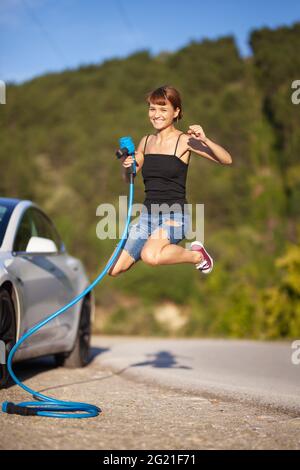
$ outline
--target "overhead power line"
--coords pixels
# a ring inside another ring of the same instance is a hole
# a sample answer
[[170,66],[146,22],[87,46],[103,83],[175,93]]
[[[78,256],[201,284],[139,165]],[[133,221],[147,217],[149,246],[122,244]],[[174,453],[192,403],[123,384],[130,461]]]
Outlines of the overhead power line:
[[67,62],[68,62],[64,54],[50,34],[36,15],[31,7],[28,3],[27,0],[22,0],[28,15],[40,30],[44,37],[55,54],[59,57],[60,61],[62,61],[64,66],[66,66]]

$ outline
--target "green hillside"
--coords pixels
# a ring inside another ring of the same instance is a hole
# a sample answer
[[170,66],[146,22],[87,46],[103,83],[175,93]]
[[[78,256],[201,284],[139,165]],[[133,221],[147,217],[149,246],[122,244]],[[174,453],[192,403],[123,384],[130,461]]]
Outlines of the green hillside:
[[[300,159],[300,106],[291,102],[291,82],[300,78],[300,22],[291,27],[252,31],[249,39],[253,54],[249,59],[241,58],[233,38],[229,36],[212,41],[192,42],[176,52],[153,56],[147,51],[140,51],[124,59],[113,59],[100,64],[38,77],[21,85],[9,84],[7,91],[7,104],[0,108],[1,141],[0,152],[2,175],[0,182],[1,196],[33,199],[54,219],[70,253],[83,259],[92,280],[104,266],[116,244],[116,240],[99,240],[96,236],[96,207],[102,203],[113,203],[117,208],[119,195],[127,195],[128,188],[121,178],[121,167],[114,154],[120,136],[131,135],[137,144],[143,135],[152,131],[147,115],[145,93],[162,84],[171,84],[182,92],[184,118],[177,127],[185,132],[190,124],[201,124],[207,136],[227,149],[233,157],[232,166],[221,166],[193,154],[187,181],[187,196],[189,203],[205,203],[205,243],[215,260],[215,270],[206,278],[189,265],[151,267],[140,262],[127,273],[116,278],[106,277],[96,289],[97,307],[96,329],[111,333],[265,338],[296,337],[300,335]],[[144,197],[142,178],[140,173],[136,179],[135,202],[142,202]]]

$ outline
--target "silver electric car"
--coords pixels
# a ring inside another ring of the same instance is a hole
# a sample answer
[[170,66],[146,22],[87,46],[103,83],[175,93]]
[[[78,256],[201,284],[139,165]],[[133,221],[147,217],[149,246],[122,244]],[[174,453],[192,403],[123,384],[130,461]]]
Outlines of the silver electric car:
[[[6,363],[8,354],[17,340],[33,326],[62,307],[79,294],[90,284],[81,261],[69,255],[53,223],[35,203],[25,200],[0,198],[0,387],[6,385],[8,378]],[[48,323],[20,346],[14,357],[15,361],[53,354],[57,365],[72,367],[84,367],[88,362],[90,345],[91,327],[94,315],[94,296],[90,292],[82,300]]]

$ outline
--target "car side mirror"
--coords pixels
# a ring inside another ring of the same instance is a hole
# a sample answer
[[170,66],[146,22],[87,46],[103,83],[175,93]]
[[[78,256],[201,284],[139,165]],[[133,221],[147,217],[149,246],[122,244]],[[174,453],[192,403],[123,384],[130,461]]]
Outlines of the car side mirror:
[[58,250],[55,243],[50,239],[39,237],[34,236],[32,237],[31,237],[27,245],[26,250],[27,253],[56,253],[59,251]]

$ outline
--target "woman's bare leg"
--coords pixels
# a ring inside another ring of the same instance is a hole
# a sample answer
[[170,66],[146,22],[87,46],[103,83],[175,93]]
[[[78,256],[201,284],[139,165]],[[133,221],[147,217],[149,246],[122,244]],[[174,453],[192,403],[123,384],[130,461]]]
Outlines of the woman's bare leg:
[[141,255],[141,259],[148,264],[156,265],[163,264],[170,264],[187,263],[196,264],[201,262],[203,258],[202,254],[196,251],[192,251],[175,244],[171,244],[164,229],[159,229],[159,238],[157,235],[157,231],[150,236],[143,248]]
[[163,246],[161,250],[158,254],[158,264],[170,264],[185,263],[189,263],[196,264],[201,262],[203,258],[202,254],[198,252],[186,249],[181,246],[173,244],[170,244]]
[[[122,248],[120,255],[111,267],[108,272],[108,274],[112,276],[116,276],[121,273],[126,271],[132,267],[135,263],[135,259],[131,257],[127,251],[123,249]],[[116,248],[108,261],[109,262],[114,255],[116,251]]]

